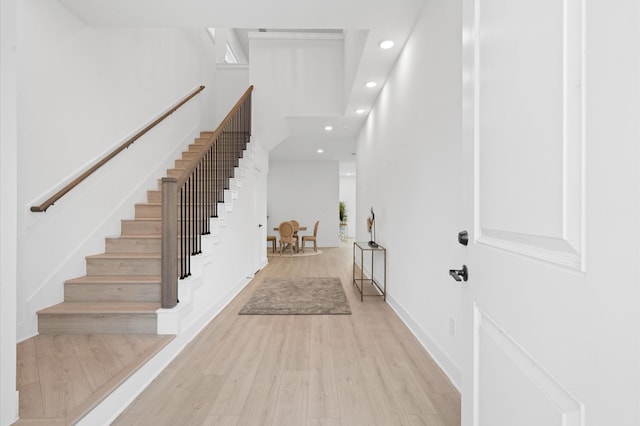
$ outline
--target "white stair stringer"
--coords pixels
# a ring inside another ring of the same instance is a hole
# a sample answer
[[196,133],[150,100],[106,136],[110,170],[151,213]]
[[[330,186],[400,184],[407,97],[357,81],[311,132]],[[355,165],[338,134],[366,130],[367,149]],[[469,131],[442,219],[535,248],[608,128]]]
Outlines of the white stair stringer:
[[221,237],[222,228],[226,227],[226,219],[220,218],[210,218],[210,233],[209,238],[210,236],[211,244],[214,246],[220,243]]
[[227,211],[224,202],[218,202],[217,205],[217,215],[216,219],[221,219],[222,221],[220,226],[222,227],[227,226],[224,223],[224,219],[226,219],[227,215]]
[[245,177],[245,170],[239,167],[235,167],[234,170],[234,177],[241,179]]

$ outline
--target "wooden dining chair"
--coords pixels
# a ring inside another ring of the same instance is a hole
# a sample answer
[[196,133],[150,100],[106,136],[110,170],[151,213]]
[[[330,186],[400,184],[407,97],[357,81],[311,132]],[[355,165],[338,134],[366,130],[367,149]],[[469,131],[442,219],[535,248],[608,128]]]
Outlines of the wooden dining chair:
[[314,251],[317,252],[317,233],[319,222],[317,220],[314,226],[314,230],[313,235],[306,235],[302,236],[302,252],[304,253],[305,246],[305,242],[308,241],[313,241],[314,247]]
[[267,235],[267,243],[271,243],[272,247],[272,252],[275,253],[276,251],[276,236],[272,235]]
[[298,233],[300,225],[298,221],[294,220],[290,220],[289,222],[294,226],[294,237],[296,240],[296,250],[298,250],[299,246],[299,237]]
[[294,245],[296,246],[296,252],[297,250],[297,245],[296,240],[294,237],[294,226],[289,222],[283,222],[279,225],[280,243],[279,248],[281,256],[283,251],[283,247],[287,244],[289,244],[291,252],[291,255],[293,255]]

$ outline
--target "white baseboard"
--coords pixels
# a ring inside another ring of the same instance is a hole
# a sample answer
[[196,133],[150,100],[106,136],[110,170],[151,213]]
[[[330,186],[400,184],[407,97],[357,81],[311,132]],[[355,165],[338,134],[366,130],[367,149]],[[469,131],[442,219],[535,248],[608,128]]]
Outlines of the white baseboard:
[[460,368],[440,347],[418,323],[413,318],[402,306],[397,300],[387,294],[387,302],[405,324],[436,363],[444,372],[460,393],[462,386],[462,376]]

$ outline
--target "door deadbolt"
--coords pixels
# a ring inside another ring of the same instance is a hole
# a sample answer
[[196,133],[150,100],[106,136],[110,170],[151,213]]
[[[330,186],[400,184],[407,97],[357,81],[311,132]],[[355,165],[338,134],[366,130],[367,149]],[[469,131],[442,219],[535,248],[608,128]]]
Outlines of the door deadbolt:
[[468,245],[468,232],[465,230],[458,232],[458,242],[463,245],[466,246]]

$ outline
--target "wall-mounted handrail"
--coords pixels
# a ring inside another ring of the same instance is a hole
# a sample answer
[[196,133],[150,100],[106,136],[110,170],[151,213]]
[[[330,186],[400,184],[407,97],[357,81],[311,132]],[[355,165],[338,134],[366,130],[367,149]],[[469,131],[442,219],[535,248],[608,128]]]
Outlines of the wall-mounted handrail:
[[48,199],[38,206],[33,206],[29,209],[33,212],[44,212],[58,200],[109,161],[122,151],[127,148],[146,133],[173,113],[199,93],[204,90],[205,86],[201,86],[194,90],[186,96],[180,101],[174,105],[139,132],[111,152],[102,159]]

